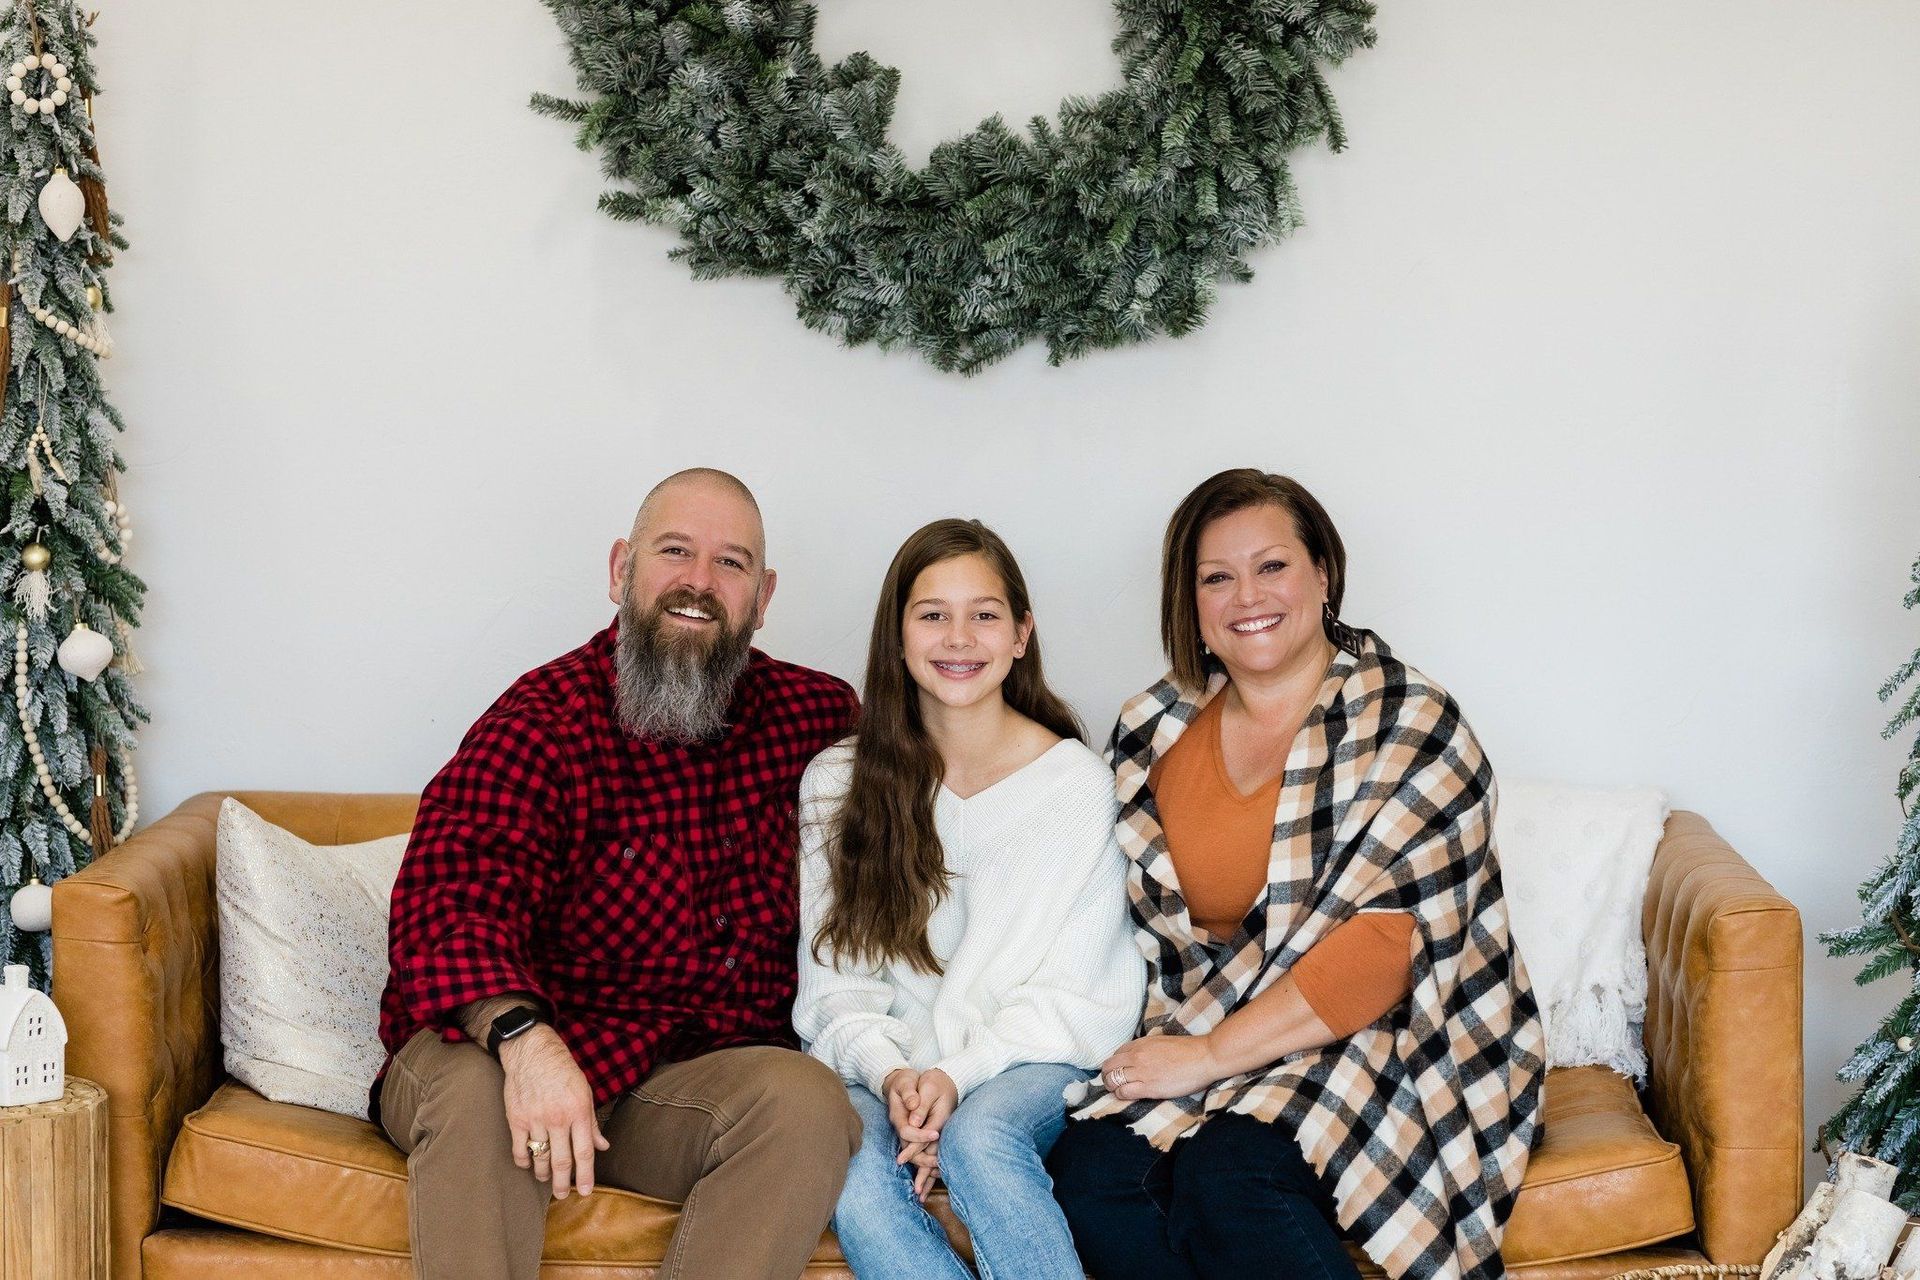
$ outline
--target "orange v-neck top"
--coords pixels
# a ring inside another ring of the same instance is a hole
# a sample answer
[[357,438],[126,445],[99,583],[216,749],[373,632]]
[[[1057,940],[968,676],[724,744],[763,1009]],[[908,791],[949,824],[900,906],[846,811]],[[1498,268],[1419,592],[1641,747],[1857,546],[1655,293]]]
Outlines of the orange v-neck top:
[[[1194,924],[1219,941],[1233,936],[1266,888],[1277,804],[1283,778],[1279,773],[1250,794],[1239,791],[1227,769],[1222,742],[1223,697],[1214,697],[1149,775],[1180,889]],[[1294,965],[1290,975],[1311,1009],[1337,1038],[1344,1038],[1371,1024],[1404,999],[1411,990],[1410,942],[1415,924],[1406,912],[1366,912],[1337,926]]]

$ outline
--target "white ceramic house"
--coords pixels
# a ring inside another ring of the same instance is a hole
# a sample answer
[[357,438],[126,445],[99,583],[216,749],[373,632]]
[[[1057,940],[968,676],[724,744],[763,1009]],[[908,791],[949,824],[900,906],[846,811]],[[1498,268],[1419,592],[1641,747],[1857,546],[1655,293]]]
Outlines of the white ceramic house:
[[63,1019],[53,1001],[29,985],[29,969],[22,965],[6,965],[4,986],[0,986],[0,1058],[0,1106],[12,1106],[56,1100],[64,1093],[64,1047],[68,1038]]

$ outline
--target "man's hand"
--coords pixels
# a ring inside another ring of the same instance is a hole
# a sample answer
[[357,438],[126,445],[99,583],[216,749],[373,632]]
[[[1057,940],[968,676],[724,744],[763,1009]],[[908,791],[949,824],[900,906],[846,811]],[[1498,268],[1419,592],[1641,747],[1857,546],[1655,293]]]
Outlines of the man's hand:
[[[544,1023],[500,1045],[500,1058],[505,1074],[504,1099],[515,1163],[522,1168],[531,1167],[541,1181],[551,1180],[553,1197],[563,1200],[574,1185],[583,1196],[592,1192],[595,1152],[610,1146],[597,1125],[591,1088],[560,1035]],[[551,1144],[537,1154],[529,1151],[528,1142]]]
[[1123,1100],[1181,1098],[1196,1094],[1231,1074],[1218,1063],[1208,1036],[1153,1035],[1139,1038],[1122,1047],[1101,1064],[1101,1078],[1114,1096]]

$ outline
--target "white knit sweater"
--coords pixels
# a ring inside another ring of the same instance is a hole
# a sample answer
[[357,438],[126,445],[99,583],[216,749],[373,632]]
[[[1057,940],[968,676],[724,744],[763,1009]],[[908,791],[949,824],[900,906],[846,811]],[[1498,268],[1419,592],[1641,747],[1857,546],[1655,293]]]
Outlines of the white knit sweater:
[[1095,1067],[1134,1034],[1144,1001],[1145,965],[1133,939],[1127,904],[1126,862],[1114,838],[1116,803],[1112,773],[1093,751],[1067,739],[1015,773],[964,801],[942,786],[935,797],[935,822],[951,875],[949,891],[931,913],[927,938],[945,974],[923,974],[901,961],[879,966],[840,964],[828,947],[817,962],[811,950],[831,887],[825,847],[829,825],[851,779],[852,747],[844,742],[817,756],[800,783],[801,937],[794,1024],[810,1053],[848,1079],[879,1093],[887,1075],[899,1067],[938,1068],[951,1077],[962,1096],[1008,1067],[1037,1061]]

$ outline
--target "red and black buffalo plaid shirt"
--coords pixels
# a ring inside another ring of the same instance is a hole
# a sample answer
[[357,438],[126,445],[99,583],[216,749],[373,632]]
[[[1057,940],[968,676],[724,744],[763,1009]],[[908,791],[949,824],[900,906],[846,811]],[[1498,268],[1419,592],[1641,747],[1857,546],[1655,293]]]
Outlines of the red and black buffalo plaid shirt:
[[736,690],[725,736],[719,742],[680,746],[635,738],[619,727],[615,709],[616,623],[571,653],[521,677],[479,720],[425,792],[391,899],[390,976],[382,998],[380,1036],[390,1056],[423,1027],[462,1040],[453,1014],[470,1001],[517,991],[542,998],[601,1105],[631,1089],[657,1065],[743,1043],[794,1044],[790,1015],[796,979],[795,807],[800,776],[814,755],[853,730],[858,700],[845,681],[753,652]]

